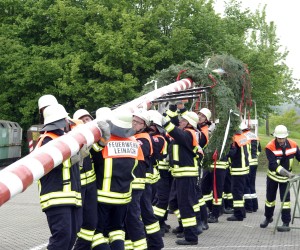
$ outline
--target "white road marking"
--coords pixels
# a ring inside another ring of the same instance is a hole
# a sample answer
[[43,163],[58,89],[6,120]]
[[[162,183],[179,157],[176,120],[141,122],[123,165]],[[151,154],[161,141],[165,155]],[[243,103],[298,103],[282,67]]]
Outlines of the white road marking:
[[31,250],[40,250],[46,247],[47,247],[48,243],[49,242],[42,244],[38,246],[36,246],[32,248],[28,249]]

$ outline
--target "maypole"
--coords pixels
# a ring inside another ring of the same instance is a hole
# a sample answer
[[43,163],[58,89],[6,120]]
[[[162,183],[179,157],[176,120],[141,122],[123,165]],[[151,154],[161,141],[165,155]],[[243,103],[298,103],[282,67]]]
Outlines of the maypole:
[[[94,121],[81,125],[77,128],[69,133],[58,138],[35,150],[26,156],[24,157],[0,171],[0,206],[16,195],[26,190],[33,182],[38,180],[43,176],[48,173],[54,168],[70,157],[78,153],[83,144],[90,146],[95,142],[99,141],[101,137],[101,132],[95,121]],[[128,109],[132,111],[137,108],[141,107],[148,108],[152,101],[168,93],[181,91],[193,87],[193,80],[186,78],[155,90],[118,107],[117,109]]]
[[49,172],[64,161],[78,153],[83,144],[87,144],[87,146],[91,146],[95,142],[99,141],[101,137],[101,132],[95,121],[79,126],[79,127],[65,135],[53,140],[41,147],[36,149],[31,153],[0,171],[0,206],[16,195],[24,191],[35,181],[36,181]]

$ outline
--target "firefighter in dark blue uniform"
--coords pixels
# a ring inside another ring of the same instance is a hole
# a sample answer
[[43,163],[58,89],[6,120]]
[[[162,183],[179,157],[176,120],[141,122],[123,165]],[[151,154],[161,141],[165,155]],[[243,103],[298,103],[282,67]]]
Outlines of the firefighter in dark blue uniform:
[[[85,157],[80,168],[81,187],[82,203],[82,221],[80,231],[77,235],[77,239],[73,250],[87,249],[91,249],[95,228],[96,230],[97,218],[97,196],[96,175],[94,169],[94,164],[91,155],[87,155],[89,156]],[[73,114],[73,119],[77,120],[81,120],[85,123],[92,121],[93,117],[89,113],[89,112],[83,109],[79,109]]]
[[[203,180],[205,183],[205,177],[201,178],[201,176],[202,166],[201,168],[202,163],[199,163],[199,167],[200,167],[199,171],[199,176],[197,188],[198,190],[198,198],[200,211],[197,213],[197,217],[198,231],[201,225],[202,229],[207,230],[209,227],[207,223],[208,221],[208,214],[206,202],[203,196],[202,189],[203,189],[202,184]],[[202,149],[206,148],[209,142],[209,127],[211,124],[210,120],[211,116],[211,112],[210,110],[206,108],[202,108],[198,113],[199,120],[198,124],[198,128],[200,132],[199,137],[199,145]]]
[[97,227],[93,241],[92,247],[97,250],[106,249],[111,249],[120,250],[125,249],[125,221],[128,205],[131,201],[132,197],[132,193],[131,184],[134,178],[133,172],[139,160],[144,160],[142,151],[137,141],[133,136],[135,132],[132,128],[132,115],[130,111],[120,111],[112,112],[112,117],[108,122],[110,126],[111,136],[102,150],[101,153],[100,165],[96,168],[98,197],[98,222]]
[[[294,177],[294,175],[292,172],[292,164],[294,157],[300,162],[300,151],[297,143],[287,138],[288,134],[287,128],[283,125],[278,125],[275,129],[273,134],[275,138],[266,145],[266,155],[269,161],[267,177],[267,185],[265,207],[265,219],[260,225],[261,228],[266,228],[273,220],[273,216],[275,207],[276,195],[279,186],[280,198],[283,202],[283,197],[286,190],[287,186],[288,179]],[[282,208],[281,218],[284,224],[276,229],[279,231],[284,232],[290,231],[289,224],[291,220],[291,214],[290,193],[288,192]]]
[[229,221],[243,221],[246,215],[244,205],[244,189],[246,178],[249,173],[248,147],[249,142],[246,136],[239,130],[234,134],[233,139],[228,155],[230,166],[230,170],[232,186],[233,204],[234,214],[226,219]]
[[158,111],[154,110],[149,110],[148,112],[150,119],[150,134],[153,139],[153,157],[154,175],[152,187],[156,186],[155,191],[155,196],[153,200],[153,207],[154,213],[159,221],[162,237],[168,229],[165,221],[167,217],[167,212],[169,197],[170,190],[173,178],[169,170],[169,163],[167,159],[167,152],[168,144],[167,140],[169,140],[165,133],[164,129],[162,127],[162,115]]
[[[140,160],[137,167],[134,172],[134,174],[137,178],[133,182],[133,194],[135,197],[129,206],[126,218],[126,231],[134,249],[162,249],[164,246],[160,231],[159,220],[155,217],[152,205],[152,189],[151,185],[153,173],[153,166],[151,157],[153,153],[153,149],[152,140],[148,132],[149,132],[148,126],[150,125],[149,116],[146,110],[142,109],[139,109],[134,112],[132,124],[133,128],[136,132],[135,137],[141,146],[144,156],[144,160]],[[139,220],[141,215],[142,221]]]
[[[76,239],[76,235],[79,230],[80,226],[78,222],[79,212],[79,208],[82,204],[80,189],[80,176],[78,164],[72,162],[73,158],[72,158],[65,161],[44,176],[39,180],[40,202],[43,211],[46,215],[51,234],[47,248],[49,250],[68,250],[72,248]],[[68,127],[67,119],[68,115],[63,106],[59,104],[47,106],[43,111],[44,121],[44,126],[42,131],[46,131],[40,138],[38,142],[37,147],[44,145],[50,141],[64,135],[64,128]]]
[[248,177],[246,183],[246,187],[244,196],[245,200],[245,206],[246,212],[256,212],[258,208],[258,203],[255,184],[256,180],[256,174],[258,166],[258,157],[261,151],[261,147],[258,136],[251,132],[245,122],[240,123],[240,128],[243,132],[243,133],[247,138],[250,142],[248,145],[249,147],[249,172]]
[[164,126],[166,130],[174,140],[174,144],[172,146],[172,153],[170,156],[170,161],[171,171],[174,178],[172,188],[176,190],[176,196],[177,200],[173,200],[169,205],[170,207],[181,220],[184,230],[184,235],[185,239],[180,239],[175,242],[179,245],[198,245],[197,223],[195,210],[196,212],[199,208],[196,189],[197,179],[199,173],[198,164],[199,153],[200,147],[197,140],[198,136],[196,132],[197,126],[199,119],[197,114],[193,112],[185,112],[181,117],[179,127],[177,127],[172,123],[168,117],[163,119]]

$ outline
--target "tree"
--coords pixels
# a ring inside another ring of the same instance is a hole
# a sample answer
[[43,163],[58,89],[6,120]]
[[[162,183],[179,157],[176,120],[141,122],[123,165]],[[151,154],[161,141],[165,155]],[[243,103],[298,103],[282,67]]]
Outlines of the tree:
[[[219,55],[227,55],[238,59],[248,65],[252,82],[252,98],[256,101],[259,113],[268,112],[269,106],[279,101],[279,96],[286,95],[292,88],[289,70],[284,64],[286,53],[280,53],[275,26],[267,24],[265,20],[265,13],[258,11],[253,14],[248,10],[242,12],[237,1],[230,0],[224,18],[215,13],[212,0],[136,0],[132,1],[94,0],[89,1],[59,0],[55,1],[45,0],[10,1],[6,0],[0,2],[0,42],[1,57],[0,62],[0,92],[1,118],[18,121],[25,130],[33,123],[37,123],[37,100],[43,94],[54,94],[71,114],[78,108],[85,108],[92,112],[102,106],[109,106],[131,100],[140,94],[143,84],[158,71],[168,68],[173,64],[182,66],[187,60],[201,65],[206,59]],[[249,31],[253,31],[251,38],[247,40]],[[177,72],[172,78],[176,78]],[[218,62],[222,67],[223,63]]]

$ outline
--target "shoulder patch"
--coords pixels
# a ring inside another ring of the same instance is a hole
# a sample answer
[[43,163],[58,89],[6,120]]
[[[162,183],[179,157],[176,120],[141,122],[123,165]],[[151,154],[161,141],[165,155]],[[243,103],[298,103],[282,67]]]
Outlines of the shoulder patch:
[[153,137],[153,141],[158,142],[159,142],[159,139],[155,137]]

